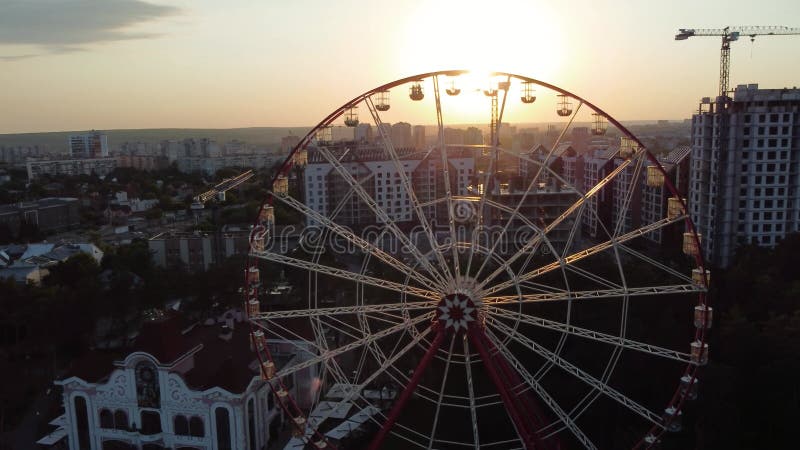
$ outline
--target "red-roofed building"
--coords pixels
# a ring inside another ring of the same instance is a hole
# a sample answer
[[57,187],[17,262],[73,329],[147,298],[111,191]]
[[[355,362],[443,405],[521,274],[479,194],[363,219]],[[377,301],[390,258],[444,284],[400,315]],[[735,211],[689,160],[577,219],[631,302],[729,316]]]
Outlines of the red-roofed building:
[[[101,450],[132,449],[152,450],[165,449],[200,450],[265,449],[276,439],[284,416],[267,382],[261,380],[256,353],[251,350],[250,330],[241,311],[232,309],[216,320],[213,325],[185,324],[176,316],[158,315],[145,323],[133,346],[124,352],[93,351],[81,359],[55,384],[63,388],[64,414],[50,422],[58,428],[37,443],[47,446],[62,442],[72,449]],[[292,366],[315,355],[306,343],[267,340],[278,366]],[[284,382],[295,399],[312,398],[308,393],[317,374],[317,367],[313,366],[290,374]]]

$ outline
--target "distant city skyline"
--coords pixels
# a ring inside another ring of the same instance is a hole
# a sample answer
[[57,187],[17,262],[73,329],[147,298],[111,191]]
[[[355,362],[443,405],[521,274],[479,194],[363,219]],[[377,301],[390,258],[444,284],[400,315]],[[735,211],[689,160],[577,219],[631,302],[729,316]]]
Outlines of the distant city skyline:
[[[107,0],[101,1],[35,0],[2,2],[0,9],[0,133],[11,133],[93,129],[287,127],[310,126],[353,97],[380,84],[417,73],[446,69],[498,70],[530,76],[560,86],[592,101],[620,120],[689,119],[701,97],[715,95],[717,89],[720,39],[707,37],[681,42],[673,40],[677,28],[718,28],[743,25],[800,26],[800,2],[776,0],[758,5],[742,1],[604,2],[557,2],[502,0],[494,2],[413,0],[404,2],[364,1],[325,2],[310,0],[256,4],[239,0],[222,3],[210,0]],[[800,36],[764,36],[750,43],[747,36],[732,45],[731,86],[757,82],[762,89],[800,86],[800,59],[792,57],[800,50]],[[419,117],[417,123],[432,123],[429,118]]]

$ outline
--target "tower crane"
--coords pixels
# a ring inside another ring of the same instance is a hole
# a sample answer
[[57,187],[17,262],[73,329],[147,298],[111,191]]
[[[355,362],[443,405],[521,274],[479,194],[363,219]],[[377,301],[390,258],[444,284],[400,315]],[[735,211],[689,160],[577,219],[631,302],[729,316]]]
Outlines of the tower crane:
[[701,36],[716,36],[721,37],[722,41],[721,51],[720,70],[719,96],[723,97],[727,96],[729,81],[730,53],[730,43],[738,40],[740,36],[749,36],[752,42],[756,36],[783,35],[800,35],[800,28],[793,28],[782,26],[737,26],[735,27],[727,27],[720,29],[679,29],[679,31],[675,36],[675,40],[685,40],[690,37]]

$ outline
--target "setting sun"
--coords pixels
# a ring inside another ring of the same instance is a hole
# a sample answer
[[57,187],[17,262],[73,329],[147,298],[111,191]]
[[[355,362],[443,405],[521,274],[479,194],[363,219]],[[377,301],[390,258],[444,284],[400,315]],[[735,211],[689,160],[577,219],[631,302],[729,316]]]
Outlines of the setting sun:
[[535,2],[526,2],[518,0],[501,0],[488,6],[481,1],[429,1],[418,8],[406,25],[402,57],[409,72],[421,72],[433,69],[466,69],[473,73],[488,73],[491,69],[528,74],[543,79],[551,79],[558,74],[564,47],[548,8]]

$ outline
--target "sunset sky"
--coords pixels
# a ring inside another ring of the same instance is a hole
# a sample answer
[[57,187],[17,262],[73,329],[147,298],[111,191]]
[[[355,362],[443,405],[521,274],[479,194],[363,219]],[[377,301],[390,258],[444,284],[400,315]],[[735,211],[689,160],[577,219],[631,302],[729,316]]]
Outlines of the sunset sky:
[[[229,0],[0,0],[0,133],[95,129],[196,127],[211,128],[312,125],[347,100],[375,86],[417,73],[441,69],[497,70],[521,74],[554,83],[593,101],[619,120],[689,118],[700,97],[717,94],[720,38],[704,37],[675,42],[677,28],[719,28],[729,25],[773,25],[800,26],[800,4],[797,0],[747,1],[547,1],[535,0],[451,1],[419,0],[403,1]],[[757,37],[754,44],[746,37],[732,45],[731,85],[751,82],[770,88],[800,85],[800,36]]]

